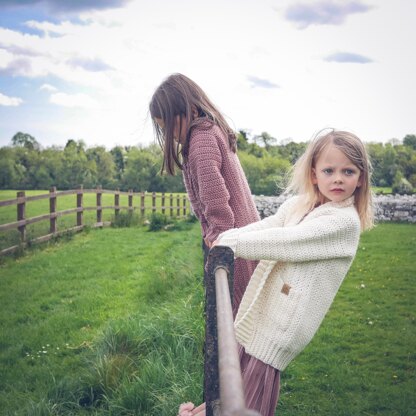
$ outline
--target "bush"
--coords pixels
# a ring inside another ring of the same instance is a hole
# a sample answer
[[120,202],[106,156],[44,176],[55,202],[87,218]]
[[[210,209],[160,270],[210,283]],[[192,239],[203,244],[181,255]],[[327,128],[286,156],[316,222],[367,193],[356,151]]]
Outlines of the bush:
[[412,185],[406,178],[402,177],[397,180],[395,180],[395,181],[392,188],[392,192],[395,193],[403,195],[404,194],[411,194],[413,193],[413,189]]
[[140,219],[139,215],[131,211],[127,211],[129,212],[120,212],[112,218],[111,225],[116,228],[129,227],[136,226],[140,224]]
[[168,219],[166,215],[156,212],[151,214],[149,227],[149,231],[156,231],[160,230],[165,227],[168,223]]

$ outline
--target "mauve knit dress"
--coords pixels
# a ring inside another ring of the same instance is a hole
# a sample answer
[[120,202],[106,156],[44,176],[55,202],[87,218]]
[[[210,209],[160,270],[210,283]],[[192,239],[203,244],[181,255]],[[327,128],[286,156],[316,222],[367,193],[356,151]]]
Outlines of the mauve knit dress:
[[[188,155],[183,166],[183,177],[193,211],[199,220],[201,225],[203,238],[211,242],[215,241],[219,234],[229,229],[242,227],[260,219],[249,188],[246,178],[236,154],[230,150],[228,139],[217,126],[205,120],[192,129],[190,138]],[[241,367],[247,407],[258,411],[263,416],[274,416],[279,392],[279,371],[249,355],[239,346],[240,363]],[[258,262],[241,259],[236,259],[234,266],[233,312],[235,316],[249,280]]]

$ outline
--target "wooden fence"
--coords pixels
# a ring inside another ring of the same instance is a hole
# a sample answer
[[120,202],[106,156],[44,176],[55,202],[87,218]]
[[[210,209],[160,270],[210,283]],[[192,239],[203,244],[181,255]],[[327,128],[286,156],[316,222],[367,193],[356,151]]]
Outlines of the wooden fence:
[[[103,210],[113,210],[116,218],[122,209],[130,212],[139,211],[143,217],[148,213],[160,212],[171,217],[185,217],[190,211],[189,201],[186,195],[177,195],[161,193],[148,193],[144,192],[136,193],[131,191],[123,192],[116,190],[105,190],[100,187],[96,189],[85,189],[81,188],[75,190],[57,191],[55,187],[51,188],[49,193],[35,196],[26,196],[24,191],[17,192],[16,199],[0,201],[0,208],[16,204],[16,221],[0,225],[0,232],[17,229],[20,234],[20,243],[1,250],[0,256],[15,251],[20,247],[24,247],[28,244],[27,231],[27,226],[42,221],[49,221],[49,233],[30,240],[30,243],[37,243],[47,241],[65,232],[82,230],[85,226],[83,214],[87,211],[96,211],[96,221],[90,226],[97,227],[111,225],[111,221],[103,221]],[[29,218],[26,217],[26,203],[43,199],[49,199],[49,213]],[[66,195],[76,195],[75,208],[57,211],[57,199]],[[58,231],[58,218],[70,214],[76,214],[76,224]],[[85,194],[96,194],[96,202],[94,206],[84,206],[83,202]],[[109,206],[102,205],[102,197],[105,193],[114,195],[114,204]],[[127,196],[127,205],[120,205],[120,196]],[[147,204],[150,199],[151,205]],[[134,200],[139,202],[134,204]]]

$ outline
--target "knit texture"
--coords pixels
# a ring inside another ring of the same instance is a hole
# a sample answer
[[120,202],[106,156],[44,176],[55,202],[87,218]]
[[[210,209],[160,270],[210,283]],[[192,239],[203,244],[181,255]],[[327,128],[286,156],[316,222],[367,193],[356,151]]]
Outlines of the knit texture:
[[244,347],[246,352],[282,371],[309,343],[318,329],[351,265],[358,246],[360,231],[360,221],[355,207],[353,197],[339,203],[329,202],[316,208],[303,218],[299,218],[294,209],[299,197],[292,197],[284,202],[276,214],[261,221],[236,230],[231,230],[220,235],[220,244],[231,247],[238,257],[260,261],[248,285],[240,305],[235,322],[236,338]]
[[191,133],[188,158],[183,165],[183,176],[188,195],[194,212],[201,224],[203,236],[211,242],[215,241],[220,233],[231,228],[240,227],[259,220],[259,216],[245,176],[236,153],[232,152],[229,146],[228,139],[216,125],[206,122],[194,128]]
[[[186,188],[193,210],[201,225],[203,238],[211,242],[215,241],[221,232],[237,227],[243,227],[260,219],[244,173],[236,154],[230,150],[228,139],[216,125],[208,122],[202,122],[191,131],[188,156],[183,165],[183,175]],[[257,262],[237,259],[234,265],[233,310],[235,315],[249,280],[255,269]]]

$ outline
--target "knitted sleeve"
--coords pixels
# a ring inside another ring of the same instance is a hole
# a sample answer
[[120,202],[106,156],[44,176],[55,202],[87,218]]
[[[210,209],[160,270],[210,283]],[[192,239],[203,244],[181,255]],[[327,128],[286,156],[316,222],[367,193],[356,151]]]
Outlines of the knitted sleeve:
[[218,238],[218,245],[222,245],[230,247],[236,253],[236,247],[238,239],[241,234],[250,232],[259,231],[274,227],[282,227],[286,218],[288,213],[296,202],[298,197],[291,197],[282,203],[278,210],[274,215],[264,218],[263,220],[252,223],[244,227],[232,229],[226,231],[220,234]]
[[360,223],[357,215],[338,215],[334,213],[330,215],[324,215],[302,222],[297,225],[285,227],[276,227],[265,229],[260,232],[252,231],[239,235],[234,250],[236,257],[255,260],[270,260],[290,262],[300,262],[335,258],[354,257],[358,244],[360,232]]
[[230,195],[221,172],[222,162],[223,158],[215,135],[209,130],[199,130],[193,136],[189,156],[189,163],[191,176],[197,183],[199,191],[199,196],[204,216],[207,222],[208,226],[205,237],[211,242],[215,241],[217,237],[221,232],[234,227],[234,215],[229,205]]
[[186,174],[184,170],[182,172],[183,179],[188,196],[190,202],[195,215],[201,223],[203,221],[203,217],[199,208],[199,204],[198,204],[191,186],[188,175]]

